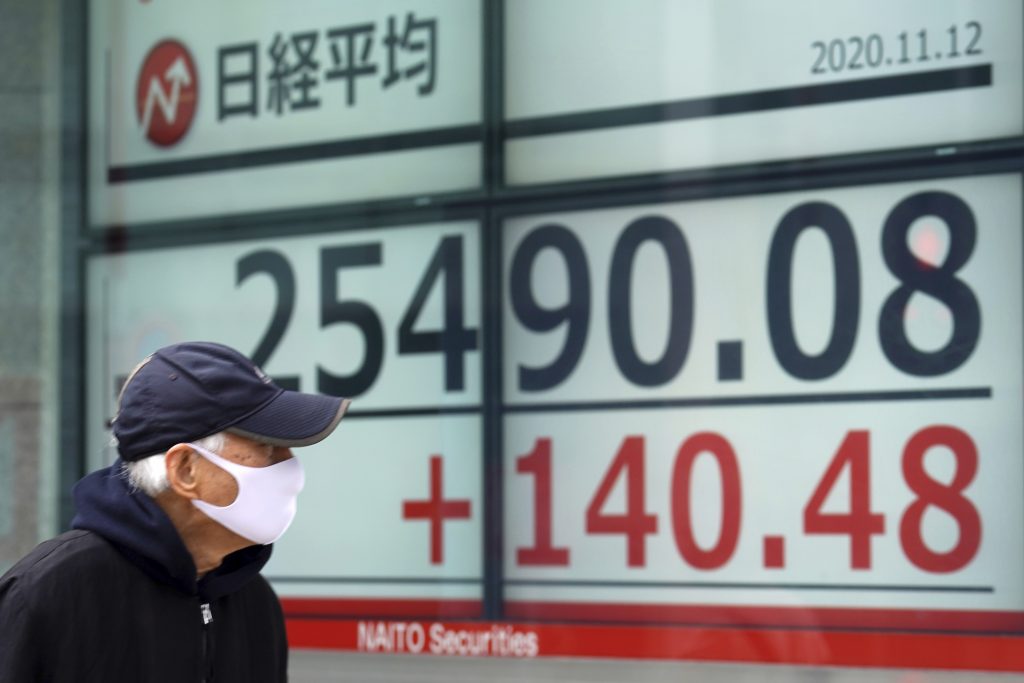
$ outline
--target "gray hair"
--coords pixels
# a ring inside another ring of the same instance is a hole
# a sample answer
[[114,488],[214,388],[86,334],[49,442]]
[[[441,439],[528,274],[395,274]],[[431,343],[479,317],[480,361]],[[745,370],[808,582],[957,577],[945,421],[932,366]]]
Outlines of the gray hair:
[[[146,457],[137,461],[124,463],[123,471],[132,491],[140,490],[152,498],[169,488],[166,467],[166,452]],[[196,445],[219,454],[226,442],[224,431],[195,441]]]

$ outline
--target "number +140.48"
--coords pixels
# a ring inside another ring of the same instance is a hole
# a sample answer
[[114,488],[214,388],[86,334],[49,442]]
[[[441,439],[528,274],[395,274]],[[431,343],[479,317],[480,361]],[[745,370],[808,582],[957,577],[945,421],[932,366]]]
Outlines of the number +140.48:
[[[915,497],[900,515],[899,534],[903,554],[915,567],[933,574],[959,571],[972,561],[981,545],[982,523],[978,510],[963,493],[976,476],[979,464],[977,448],[968,433],[952,425],[932,425],[918,431],[904,445],[901,462],[903,479]],[[735,452],[728,440],[716,432],[701,432],[686,438],[676,454],[670,479],[669,516],[673,539],[680,556],[687,565],[698,570],[716,570],[729,563],[739,543],[744,512],[740,466]],[[868,431],[848,431],[803,508],[803,533],[849,536],[851,569],[868,570],[872,567],[871,538],[886,533],[885,515],[872,511],[870,483],[870,436]],[[584,518],[586,534],[621,535],[626,539],[626,566],[639,568],[646,565],[646,537],[657,532],[659,517],[647,511],[645,488],[645,437],[629,436],[624,439],[588,503]],[[555,448],[550,438],[538,438],[532,450],[516,459],[516,473],[533,478],[533,544],[516,550],[516,563],[521,566],[569,566],[571,561],[570,548],[556,545],[553,535],[553,505],[557,491],[552,491],[552,460]],[[691,505],[691,479],[695,462],[702,453],[711,456],[716,463],[722,487],[719,536],[710,547],[701,547],[695,536]],[[951,516],[958,529],[958,540],[952,548],[942,551],[927,546],[922,527],[925,511],[933,507]],[[954,455],[955,469],[951,482],[936,481],[923,465],[928,451],[936,447],[946,448]],[[849,473],[848,512],[826,512],[822,509],[845,469]],[[765,537],[765,568],[781,568],[781,537]],[[604,511],[612,490],[620,479],[624,483],[625,511],[616,513]]]

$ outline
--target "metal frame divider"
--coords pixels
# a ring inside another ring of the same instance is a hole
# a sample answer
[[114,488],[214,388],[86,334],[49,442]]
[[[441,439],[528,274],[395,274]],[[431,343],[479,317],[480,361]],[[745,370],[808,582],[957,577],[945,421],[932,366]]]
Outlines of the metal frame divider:
[[501,316],[502,312],[500,220],[496,214],[493,199],[504,183],[503,126],[503,49],[504,33],[503,18],[504,0],[484,0],[484,71],[483,97],[485,127],[483,181],[488,200],[485,205],[482,225],[483,309],[483,391],[484,413],[483,493],[484,515],[482,547],[483,585],[483,618],[497,620],[503,616],[504,550],[504,532],[503,431],[501,406],[503,397]]
[[60,86],[61,107],[60,174],[60,285],[58,386],[60,394],[57,424],[61,430],[55,439],[59,447],[57,513],[58,526],[62,529],[70,525],[73,508],[70,491],[72,484],[84,475],[84,404],[85,396],[84,367],[85,255],[81,248],[81,239],[87,224],[87,193],[86,188],[88,149],[86,134],[88,78],[87,68],[88,10],[86,0],[60,0],[61,65]]

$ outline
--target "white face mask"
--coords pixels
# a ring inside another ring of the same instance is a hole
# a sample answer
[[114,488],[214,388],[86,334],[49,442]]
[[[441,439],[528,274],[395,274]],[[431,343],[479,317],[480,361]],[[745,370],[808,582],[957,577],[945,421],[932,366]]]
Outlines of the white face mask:
[[230,505],[221,507],[196,499],[191,502],[205,514],[225,527],[245,538],[259,544],[268,545],[277,541],[289,527],[296,513],[297,496],[304,486],[304,472],[299,460],[294,457],[266,467],[248,467],[229,461],[206,449],[191,443],[191,447],[203,457],[227,472],[236,480],[238,487],[237,497]]

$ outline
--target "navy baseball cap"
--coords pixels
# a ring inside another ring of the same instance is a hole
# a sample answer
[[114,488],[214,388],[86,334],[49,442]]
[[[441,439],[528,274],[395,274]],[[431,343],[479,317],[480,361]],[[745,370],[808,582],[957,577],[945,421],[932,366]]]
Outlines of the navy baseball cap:
[[278,386],[249,359],[231,347],[209,342],[187,342],[160,348],[136,367],[120,392],[118,412],[111,424],[121,458],[128,462],[164,452],[176,444],[190,442],[224,431],[278,446],[291,447],[311,445],[324,439],[335,429],[348,407],[350,399],[285,390]]

